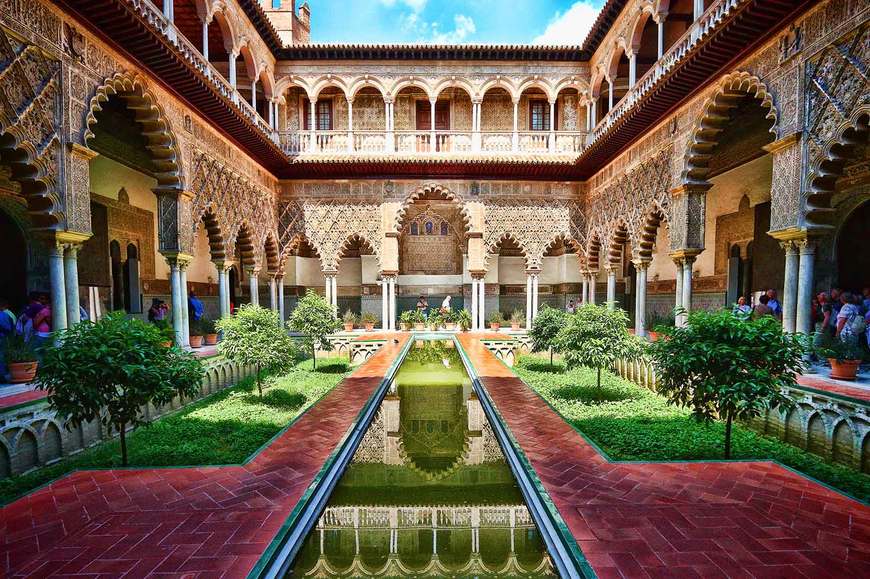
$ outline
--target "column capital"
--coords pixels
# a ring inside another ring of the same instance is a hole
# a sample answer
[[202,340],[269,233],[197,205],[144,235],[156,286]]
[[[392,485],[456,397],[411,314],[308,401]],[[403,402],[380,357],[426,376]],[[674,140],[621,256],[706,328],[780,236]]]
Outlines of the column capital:
[[684,248],[670,252],[669,255],[674,261],[681,260],[691,257],[693,261],[703,250],[696,248]]
[[392,270],[383,270],[379,273],[383,280],[384,279],[398,277],[398,271]]
[[632,262],[637,270],[646,270],[651,262],[651,258],[642,257],[640,258],[632,259]]
[[774,154],[786,148],[799,143],[801,136],[801,132],[797,131],[788,134],[779,139],[760,147],[764,150],[772,154]]
[[235,260],[223,260],[217,259],[219,260],[213,260],[213,263],[218,270],[227,271],[231,269],[235,264]]
[[469,274],[471,275],[472,279],[476,279],[481,280],[485,277],[486,273],[486,270],[469,270]]
[[808,237],[802,239],[796,240],[794,243],[798,250],[801,255],[812,255],[815,253],[816,245],[816,240]]
[[383,102],[386,104],[393,104],[394,100],[392,96],[384,96],[383,98]]
[[162,254],[171,267],[175,266],[181,269],[185,269],[193,261],[193,256],[189,254],[178,252],[167,252]]
[[784,251],[787,255],[791,255],[796,254],[798,250],[797,245],[797,240],[783,240],[779,241],[779,245]]
[[706,194],[713,185],[710,183],[703,182],[705,183],[683,183],[669,191],[672,197],[677,197],[685,195],[698,194]]
[[74,142],[67,143],[67,147],[70,153],[74,156],[81,158],[85,160],[89,160],[97,156],[99,153],[88,147],[79,144]]

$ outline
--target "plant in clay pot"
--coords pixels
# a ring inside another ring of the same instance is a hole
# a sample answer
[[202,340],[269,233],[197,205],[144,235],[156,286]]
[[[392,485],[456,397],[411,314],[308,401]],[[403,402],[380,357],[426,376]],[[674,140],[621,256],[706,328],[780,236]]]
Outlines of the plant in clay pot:
[[166,347],[171,347],[175,339],[174,329],[169,321],[169,320],[164,319],[162,320],[157,320],[153,323],[164,339],[161,343]]
[[205,318],[200,319],[200,328],[203,333],[204,339],[204,344],[209,346],[216,345],[218,340],[218,336],[215,323],[212,319]]
[[190,320],[189,325],[189,339],[191,348],[199,348],[202,346],[204,333],[202,319],[198,320]]
[[455,319],[460,329],[464,332],[468,331],[471,327],[472,323],[471,317],[471,313],[467,309],[463,309],[455,314]]
[[498,331],[502,324],[504,320],[501,312],[495,311],[490,315],[488,320],[489,322],[490,329],[494,331]]
[[11,377],[10,381],[14,384],[29,382],[33,380],[36,375],[38,367],[38,360],[35,349],[31,341],[18,334],[12,334],[7,337],[4,351],[6,363],[9,369]]
[[400,321],[400,327],[402,331],[410,331],[411,327],[415,321],[415,310],[407,310],[402,312],[399,319]]
[[518,331],[521,325],[525,324],[525,317],[522,311],[518,309],[514,309],[511,314],[510,320],[511,326],[512,331]]
[[857,336],[848,337],[844,339],[828,336],[821,345],[816,347],[817,354],[827,359],[831,366],[831,378],[852,381],[857,379],[857,375],[864,353],[858,341]]
[[374,313],[370,312],[364,312],[361,317],[361,321],[364,327],[367,332],[373,331],[374,325],[378,319]]
[[456,312],[447,308],[441,315],[444,325],[444,326],[447,331],[454,331],[456,326]]
[[413,318],[414,331],[424,331],[426,322],[426,317],[425,313],[421,310],[415,310]]
[[352,310],[348,309],[343,313],[342,319],[344,331],[349,332],[353,330],[355,325],[357,322],[357,316]]
[[427,320],[429,329],[433,331],[437,331],[440,327],[442,323],[442,318],[441,314],[437,311],[432,311],[429,315]]

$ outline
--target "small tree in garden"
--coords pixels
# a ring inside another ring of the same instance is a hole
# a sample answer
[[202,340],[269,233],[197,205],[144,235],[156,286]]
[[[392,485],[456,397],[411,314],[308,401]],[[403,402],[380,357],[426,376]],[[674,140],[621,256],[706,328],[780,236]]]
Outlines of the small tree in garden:
[[299,301],[288,322],[290,328],[304,335],[303,342],[307,350],[311,350],[314,367],[316,369],[316,349],[319,348],[326,351],[332,351],[332,345],[327,337],[339,329],[339,322],[334,316],[332,307],[327,301],[312,290],[308,290],[303,298]]
[[667,396],[670,404],[691,408],[696,419],[709,422],[716,418],[725,420],[724,458],[731,458],[731,436],[733,419],[749,419],[772,407],[789,408],[794,402],[782,393],[782,388],[795,386],[797,373],[801,371],[804,348],[801,337],[783,332],[779,322],[769,315],[756,320],[735,316],[728,310],[714,313],[701,311],[690,313],[687,326],[665,329],[665,338],[653,343],[650,350],[658,373],[658,389]]
[[76,428],[82,423],[98,420],[104,425],[113,427],[119,434],[123,466],[128,464],[126,427],[145,424],[142,410],[149,402],[159,406],[167,403],[177,396],[194,396],[198,391],[205,372],[195,355],[176,348],[169,348],[164,345],[165,337],[157,327],[117,312],[108,314],[96,323],[83,322],[57,333],[58,346],[46,349],[37,380],[39,388],[48,391],[48,401],[69,428]]
[[553,366],[553,354],[554,350],[558,350],[558,345],[556,339],[560,329],[565,325],[568,315],[563,311],[544,305],[533,319],[529,335],[531,339],[532,351],[537,352],[549,351],[550,355],[550,365]]
[[627,332],[628,316],[622,309],[610,309],[605,305],[586,304],[579,307],[573,315],[566,316],[566,324],[560,329],[555,341],[564,355],[568,367],[582,366],[597,369],[597,388],[601,386],[601,369],[611,368],[618,360],[633,360],[642,354],[642,341]]
[[238,309],[235,315],[221,319],[216,324],[219,331],[223,333],[223,339],[218,345],[218,352],[227,358],[240,364],[256,367],[256,382],[259,394],[262,398],[262,371],[274,372],[285,366],[293,356],[293,344],[280,322],[279,313],[251,304],[245,304]]

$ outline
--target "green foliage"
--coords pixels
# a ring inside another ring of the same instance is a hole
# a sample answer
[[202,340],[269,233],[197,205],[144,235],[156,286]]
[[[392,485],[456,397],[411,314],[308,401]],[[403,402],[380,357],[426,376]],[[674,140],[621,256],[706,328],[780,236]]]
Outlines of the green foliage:
[[372,312],[366,311],[361,315],[361,320],[363,324],[373,324],[377,322],[378,318],[376,314]]
[[342,318],[343,323],[350,324],[356,324],[358,320],[356,315],[351,309],[347,309],[344,313]]
[[426,324],[426,316],[423,310],[415,310],[413,312],[412,323],[419,324]]
[[7,364],[33,362],[38,359],[36,350],[33,345],[31,340],[26,340],[22,335],[12,333],[5,338],[5,346],[4,350],[5,360]]
[[496,310],[491,313],[488,318],[488,322],[491,324],[497,324],[501,325],[504,321],[503,315],[500,311]]
[[263,370],[273,373],[286,366],[293,355],[293,343],[281,325],[278,313],[252,304],[243,304],[234,315],[220,320],[216,325],[223,334],[223,339],[218,345],[218,352],[227,358],[244,365],[257,367],[257,385],[262,396],[262,387],[260,375]]
[[637,358],[642,352],[642,342],[627,332],[628,315],[619,308],[611,309],[605,305],[585,304],[577,308],[574,314],[565,316],[565,323],[556,336],[559,351],[563,353],[568,367],[582,366],[596,369],[600,380],[601,370],[611,368],[615,362],[621,359],[629,360]]
[[[155,421],[147,426],[131,433],[128,443],[130,465],[139,467],[238,464],[266,443],[306,409],[328,392],[346,376],[349,369],[347,359],[321,359],[317,371],[313,371],[311,361],[307,360],[291,367],[283,375],[267,378],[265,394],[262,398],[254,393],[254,380],[250,378],[242,381],[238,386],[224,390]],[[112,440],[27,474],[0,480],[0,503],[42,485],[73,470],[117,465],[118,441]]]
[[311,352],[313,363],[316,367],[316,348],[329,352],[334,348],[327,337],[339,329],[340,323],[335,317],[332,307],[325,299],[309,289],[293,311],[287,324],[292,329],[303,334],[303,340],[306,350]]
[[[560,413],[568,422],[601,448],[614,460],[658,461],[719,459],[722,455],[722,439],[725,425],[721,422],[698,422],[693,419],[689,410],[669,405],[664,397],[607,372],[603,372],[601,388],[596,387],[596,371],[581,367],[568,370],[560,361],[554,367],[536,356],[520,356],[513,370]],[[739,459],[776,460],[864,500],[870,499],[870,477],[840,465],[827,463],[819,457],[774,438],[756,433],[738,422],[733,428],[733,457]]]
[[524,313],[518,309],[514,309],[511,314],[510,318],[511,324],[517,324],[521,325],[525,323],[526,319]]
[[416,316],[416,310],[406,310],[401,313],[399,318],[400,322],[404,324],[411,325],[415,322]]
[[193,396],[198,390],[203,377],[203,369],[197,358],[188,352],[163,346],[164,339],[159,330],[152,325],[135,319],[128,319],[122,312],[109,314],[95,323],[81,323],[57,333],[58,345],[45,351],[37,380],[39,388],[47,391],[50,404],[72,429],[85,422],[96,420],[117,430],[120,436],[123,464],[127,464],[126,427],[145,424],[142,409],[148,403],[159,405],[166,404],[177,396]]
[[173,342],[175,338],[174,330],[169,320],[164,319],[162,320],[155,320],[153,323],[154,327],[157,328],[164,340],[165,341]]
[[675,314],[673,311],[666,314],[661,314],[655,311],[647,315],[646,326],[653,331],[659,331],[657,328],[661,326],[670,327],[675,327]]
[[429,326],[434,329],[438,329],[442,323],[442,315],[436,310],[434,310],[429,313],[427,320]]
[[782,389],[796,385],[796,374],[801,371],[804,348],[800,337],[783,332],[780,323],[770,315],[754,320],[736,317],[728,310],[716,312],[699,311],[690,313],[687,326],[666,330],[666,338],[651,344],[650,351],[659,375],[659,390],[668,397],[669,403],[691,409],[696,420],[709,422],[717,418],[725,419],[725,457],[730,458],[731,442],[731,424],[734,419],[749,419],[772,407],[786,408],[792,404],[792,400],[781,393]]
[[458,325],[462,331],[468,331],[472,325],[471,314],[468,309],[462,309],[457,312],[455,316],[455,320]]
[[203,336],[217,333],[216,326],[217,328],[216,322],[207,318],[203,317],[198,320],[191,319],[189,322],[190,330],[190,335],[195,336]]
[[448,308],[441,312],[441,319],[446,323],[452,323],[456,322],[457,312],[453,310]]
[[827,333],[823,333],[819,338],[819,344],[814,346],[814,350],[817,355],[823,358],[829,358],[841,363],[845,361],[860,360],[864,358],[864,351],[860,344],[857,336],[850,336],[844,340],[839,337],[835,337]]
[[538,312],[533,320],[531,329],[529,333],[533,352],[540,352],[549,351],[552,365],[552,355],[554,351],[558,351],[558,344],[556,340],[558,333],[565,324],[567,318],[567,314],[561,310],[544,305]]

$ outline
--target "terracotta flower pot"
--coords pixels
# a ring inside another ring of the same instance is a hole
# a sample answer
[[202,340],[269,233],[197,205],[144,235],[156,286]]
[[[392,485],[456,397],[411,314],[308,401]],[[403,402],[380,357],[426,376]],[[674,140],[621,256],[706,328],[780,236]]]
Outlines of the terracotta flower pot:
[[38,361],[32,361],[30,362],[19,362],[9,363],[8,365],[11,377],[11,383],[15,384],[31,382],[35,378],[38,366]]
[[520,329],[520,325],[521,324],[512,322],[511,325],[511,330],[513,331],[517,331]]
[[453,322],[446,322],[445,325],[447,331],[454,331],[456,326],[457,325]]
[[203,336],[196,336],[192,335],[189,337],[191,349],[192,348],[200,348],[202,345],[203,340]]
[[415,323],[414,326],[414,330],[417,331],[423,331],[425,328],[425,324],[421,323]]
[[410,329],[411,325],[407,323],[400,323],[400,327],[401,331],[405,332],[410,331]]
[[168,340],[161,342],[161,345],[167,348],[168,348],[172,347],[173,343],[171,340]]
[[351,323],[344,323],[344,331],[349,332],[351,332],[354,328],[354,323],[350,322]]
[[856,380],[857,372],[861,362],[860,360],[847,360],[839,361],[834,358],[829,358],[828,360],[831,366],[831,378],[843,380]]
[[500,328],[500,324],[498,323],[490,323],[489,326],[492,331],[498,331]]
[[364,323],[365,332],[369,332],[373,331],[374,327],[374,323],[372,322],[368,322]]
[[204,337],[204,341],[205,345],[212,346],[217,344],[218,339],[218,335],[216,333],[214,334],[206,334]]

